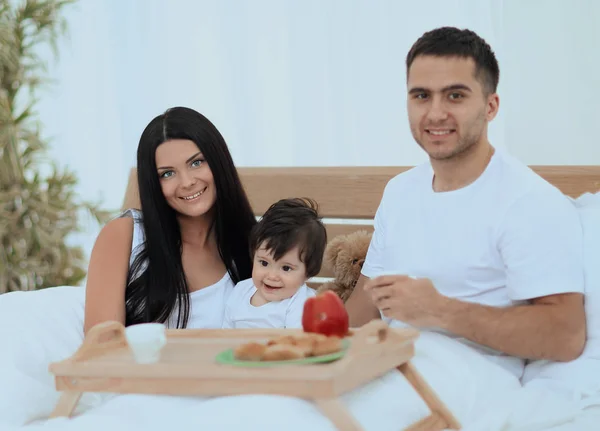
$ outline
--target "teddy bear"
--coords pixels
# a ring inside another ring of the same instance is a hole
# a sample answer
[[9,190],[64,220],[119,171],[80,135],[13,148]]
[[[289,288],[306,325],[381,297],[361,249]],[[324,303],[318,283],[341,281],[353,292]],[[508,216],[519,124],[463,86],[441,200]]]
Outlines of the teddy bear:
[[324,264],[333,271],[335,279],[323,284],[317,290],[318,293],[328,290],[332,290],[341,298],[343,302],[346,302],[353,290],[358,280],[368,249],[373,234],[362,229],[349,234],[335,236],[328,244],[324,254]]

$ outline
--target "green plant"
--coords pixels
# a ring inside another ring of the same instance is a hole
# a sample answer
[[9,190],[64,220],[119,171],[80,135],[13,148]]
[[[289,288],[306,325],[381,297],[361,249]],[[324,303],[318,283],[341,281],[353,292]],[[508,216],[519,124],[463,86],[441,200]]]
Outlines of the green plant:
[[60,12],[74,0],[0,0],[0,293],[18,290],[31,290],[60,285],[77,285],[86,275],[85,254],[81,248],[67,245],[67,236],[81,230],[80,218],[87,211],[101,224],[111,215],[95,204],[78,198],[75,191],[78,179],[69,169],[60,167],[47,157],[47,145],[41,134],[39,121],[36,115],[36,90],[47,81],[46,63],[39,54],[41,45],[49,45],[55,54],[58,37],[65,32],[66,23]]

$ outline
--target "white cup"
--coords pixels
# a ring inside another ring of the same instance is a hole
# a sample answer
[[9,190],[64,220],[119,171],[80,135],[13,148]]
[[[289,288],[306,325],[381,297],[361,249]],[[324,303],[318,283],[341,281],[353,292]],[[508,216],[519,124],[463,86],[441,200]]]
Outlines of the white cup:
[[125,330],[125,335],[129,346],[137,363],[146,364],[159,362],[161,350],[166,343],[166,326],[160,323],[145,323],[128,326]]
[[417,277],[413,275],[409,275],[404,272],[398,271],[382,271],[382,272],[377,274],[377,276],[387,276],[404,275],[408,276],[408,277],[413,279],[417,279]]

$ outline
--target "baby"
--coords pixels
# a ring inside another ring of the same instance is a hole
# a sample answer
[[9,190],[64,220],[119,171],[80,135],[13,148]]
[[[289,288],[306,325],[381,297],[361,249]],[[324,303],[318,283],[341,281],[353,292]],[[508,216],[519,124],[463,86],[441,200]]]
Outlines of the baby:
[[282,199],[269,208],[251,232],[250,245],[253,252],[253,265],[252,278],[238,282],[228,300],[225,310],[223,328],[302,328],[302,316],[304,304],[307,298],[317,295],[315,291],[306,285],[306,281],[317,274],[320,270],[327,241],[326,230],[319,217],[316,202],[309,199]]

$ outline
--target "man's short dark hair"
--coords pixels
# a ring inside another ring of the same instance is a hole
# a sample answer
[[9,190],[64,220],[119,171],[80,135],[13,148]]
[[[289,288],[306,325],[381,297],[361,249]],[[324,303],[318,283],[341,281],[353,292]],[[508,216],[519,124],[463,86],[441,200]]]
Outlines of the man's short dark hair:
[[479,36],[471,30],[451,27],[441,27],[425,33],[414,43],[407,55],[406,62],[407,77],[413,61],[419,56],[427,56],[472,58],[475,63],[475,75],[480,81],[486,95],[496,93],[499,80],[499,66],[494,53],[489,45]]
[[251,232],[250,244],[252,248],[252,255],[264,243],[267,250],[273,254],[273,259],[278,260],[297,245],[299,247],[300,259],[306,266],[306,278],[315,277],[320,271],[327,242],[327,233],[318,213],[318,206],[315,200],[307,198],[291,198],[281,200],[272,205],[253,228]]

